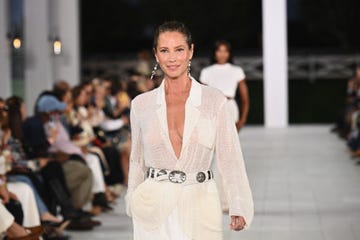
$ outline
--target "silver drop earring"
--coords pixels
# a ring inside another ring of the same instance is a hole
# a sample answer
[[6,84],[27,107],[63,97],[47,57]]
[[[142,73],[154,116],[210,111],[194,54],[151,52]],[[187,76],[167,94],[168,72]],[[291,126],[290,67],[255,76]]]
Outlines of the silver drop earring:
[[157,69],[158,67],[158,63],[156,63],[152,71],[151,78],[149,79],[153,80],[153,79],[156,74]]
[[188,67],[188,76],[190,76],[191,68],[191,60],[189,60]]

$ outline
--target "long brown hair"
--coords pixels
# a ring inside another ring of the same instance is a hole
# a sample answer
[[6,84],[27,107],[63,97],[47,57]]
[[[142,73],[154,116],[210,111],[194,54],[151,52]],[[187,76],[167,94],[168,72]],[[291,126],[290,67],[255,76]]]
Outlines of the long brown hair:
[[6,102],[8,109],[8,124],[11,131],[12,136],[16,139],[21,141],[23,140],[22,121],[21,109],[23,102],[22,98],[21,98],[17,96],[12,96],[6,100]]

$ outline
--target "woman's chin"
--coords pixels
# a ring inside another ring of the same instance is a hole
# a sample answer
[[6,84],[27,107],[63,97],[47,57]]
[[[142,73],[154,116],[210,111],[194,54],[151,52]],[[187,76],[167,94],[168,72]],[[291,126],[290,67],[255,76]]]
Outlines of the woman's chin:
[[187,75],[186,72],[182,73],[177,72],[173,72],[169,71],[171,72],[165,72],[165,74],[166,78],[173,79],[177,79],[183,77]]

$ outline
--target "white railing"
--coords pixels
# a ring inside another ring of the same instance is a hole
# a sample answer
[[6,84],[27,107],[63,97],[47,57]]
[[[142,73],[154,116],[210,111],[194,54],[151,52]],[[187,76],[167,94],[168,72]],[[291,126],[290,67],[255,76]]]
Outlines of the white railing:
[[[339,79],[350,78],[354,72],[355,66],[360,66],[360,55],[356,54],[351,55],[305,55],[289,56],[288,61],[288,73],[289,79],[306,79],[310,80],[321,79]],[[126,76],[126,71],[133,68],[136,64],[136,60],[132,59],[106,60],[97,59],[95,60],[91,60],[83,61],[82,67],[84,77],[94,77],[106,74],[115,74],[121,77]],[[262,80],[263,76],[263,62],[261,56],[248,56],[244,57],[234,57],[234,63],[242,66],[249,80]],[[199,76],[201,69],[209,64],[209,60],[206,58],[195,58],[192,62],[192,75],[196,77]]]

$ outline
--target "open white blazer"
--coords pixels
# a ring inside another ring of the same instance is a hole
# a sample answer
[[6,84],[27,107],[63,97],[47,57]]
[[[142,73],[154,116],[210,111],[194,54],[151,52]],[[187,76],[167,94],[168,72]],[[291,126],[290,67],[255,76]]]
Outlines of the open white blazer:
[[[229,201],[229,215],[241,216],[245,218],[248,227],[252,221],[254,212],[252,195],[247,176],[237,130],[233,119],[228,110],[226,97],[218,90],[201,84],[192,78],[190,93],[185,106],[185,120],[182,149],[178,160],[175,154],[169,138],[164,85],[165,80],[158,88],[140,95],[133,100],[131,106],[131,128],[132,142],[128,188],[126,199],[127,209],[127,214],[141,222],[149,229],[158,227],[162,223],[175,207],[180,208],[184,221],[184,225],[197,224],[197,219],[204,217],[211,223],[211,216],[214,216],[214,229],[219,227],[217,218],[221,218],[221,209],[216,187],[212,190],[201,186],[206,183],[184,186],[180,184],[165,182],[150,185],[149,180],[145,180],[146,171],[148,167],[178,170],[188,173],[192,173],[209,170],[215,153],[218,167],[223,180],[223,185]],[[202,228],[211,228],[211,225]]]

